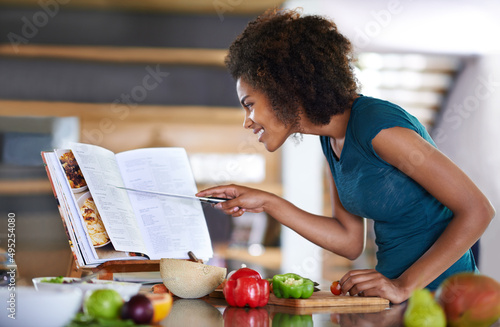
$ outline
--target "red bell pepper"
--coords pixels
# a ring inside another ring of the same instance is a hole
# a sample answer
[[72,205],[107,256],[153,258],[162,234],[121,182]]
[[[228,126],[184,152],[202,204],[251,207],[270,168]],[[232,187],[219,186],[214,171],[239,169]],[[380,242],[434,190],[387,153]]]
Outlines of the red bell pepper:
[[261,277],[259,273],[249,268],[241,268],[229,277],[223,289],[223,293],[227,302],[231,306],[242,307],[249,306],[252,308],[265,306],[268,302],[270,293],[269,288],[269,282]]
[[235,280],[242,277],[252,277],[260,279],[262,278],[259,272],[256,271],[252,269],[245,267],[244,267],[232,272],[228,275],[228,279],[231,280]]

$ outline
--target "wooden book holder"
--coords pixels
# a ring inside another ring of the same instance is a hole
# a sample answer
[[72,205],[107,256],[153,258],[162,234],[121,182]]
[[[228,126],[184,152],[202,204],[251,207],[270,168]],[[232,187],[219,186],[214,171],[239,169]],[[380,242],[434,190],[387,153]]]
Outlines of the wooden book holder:
[[80,278],[85,272],[92,273],[98,273],[98,279],[107,280],[113,280],[113,274],[116,273],[143,272],[155,272],[160,270],[160,260],[114,260],[103,263],[94,268],[77,268],[74,258],[72,258],[72,262],[68,270],[67,276],[71,277]]

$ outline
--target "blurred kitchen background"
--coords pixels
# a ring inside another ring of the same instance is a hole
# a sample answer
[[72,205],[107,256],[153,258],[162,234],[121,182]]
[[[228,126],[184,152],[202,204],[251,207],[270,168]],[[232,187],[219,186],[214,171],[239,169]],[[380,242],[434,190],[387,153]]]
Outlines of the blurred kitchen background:
[[[304,137],[301,143],[288,142],[280,151],[269,154],[252,134],[242,128],[243,116],[235,91],[235,83],[222,65],[226,49],[251,19],[271,7],[303,8],[304,13],[326,15],[334,19],[340,30],[355,44],[357,60],[356,69],[362,93],[396,102],[420,119],[430,131],[439,147],[471,176],[500,211],[500,43],[495,41],[500,33],[500,5],[497,1],[433,0],[334,0],[286,1],[264,0],[0,0],[0,248],[6,248],[8,216],[14,214],[16,219],[16,260],[21,278],[28,280],[35,276],[66,275],[71,264],[71,254],[59,213],[40,156],[40,151],[53,149],[70,140],[99,145],[116,152],[142,147],[179,146],[186,148],[199,188],[224,183],[238,183],[261,188],[285,197],[304,209],[321,214],[331,213],[324,161],[317,138]],[[350,268],[373,268],[375,247],[371,230],[365,254],[353,262],[319,249],[264,214],[247,214],[237,219],[232,219],[207,206],[205,211],[216,254],[214,264],[226,263],[236,267],[242,262],[269,271],[293,271],[317,280],[331,281],[339,278]],[[480,270],[500,281],[500,264],[498,257],[500,224],[497,217],[481,239],[478,254]]]

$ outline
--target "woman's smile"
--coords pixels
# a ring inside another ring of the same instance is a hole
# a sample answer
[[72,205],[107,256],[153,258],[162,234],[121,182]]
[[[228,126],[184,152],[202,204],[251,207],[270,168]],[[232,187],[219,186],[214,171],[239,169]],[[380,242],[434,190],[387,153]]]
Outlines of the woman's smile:
[[262,142],[262,139],[261,141],[264,131],[264,129],[263,128],[259,128],[261,129],[254,130],[254,134],[257,134],[259,142]]

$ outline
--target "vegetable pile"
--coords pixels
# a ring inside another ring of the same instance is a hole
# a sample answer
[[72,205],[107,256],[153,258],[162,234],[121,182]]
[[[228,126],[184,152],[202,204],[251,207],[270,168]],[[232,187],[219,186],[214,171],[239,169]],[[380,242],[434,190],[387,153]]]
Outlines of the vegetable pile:
[[291,273],[274,275],[272,279],[262,279],[260,273],[250,268],[243,267],[235,271],[230,272],[223,287],[223,292],[226,300],[229,306],[242,307],[248,306],[252,308],[265,306],[269,302],[270,293],[274,293],[277,298],[285,298],[306,299],[312,296],[313,292],[319,289],[315,288],[318,284],[307,278],[302,277],[297,274]]
[[162,294],[137,294],[133,296],[127,301],[123,301],[119,293],[112,289],[99,289],[91,292],[87,295],[83,305],[83,313],[78,313],[73,320],[67,327],[79,327],[83,326],[92,327],[99,327],[114,326],[118,327],[133,326],[147,326],[158,323],[168,315],[172,306],[173,300],[172,296],[168,293]]

